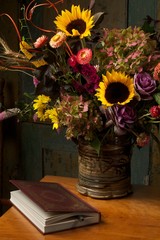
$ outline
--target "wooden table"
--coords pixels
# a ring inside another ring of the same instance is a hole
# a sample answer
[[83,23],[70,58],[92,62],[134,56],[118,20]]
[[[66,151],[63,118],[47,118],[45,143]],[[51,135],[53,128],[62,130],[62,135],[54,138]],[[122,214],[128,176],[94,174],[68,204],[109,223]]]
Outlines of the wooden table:
[[84,227],[46,235],[41,234],[19,211],[12,207],[0,218],[0,239],[4,240],[63,240],[127,240],[160,240],[160,190],[152,188],[151,186],[134,186],[134,192],[133,194],[121,199],[107,200],[97,200],[78,194],[76,190],[76,178],[71,178],[52,176],[46,176],[42,181],[55,182],[59,182],[72,191],[77,194],[83,199],[101,211],[102,217],[102,222],[98,224]]

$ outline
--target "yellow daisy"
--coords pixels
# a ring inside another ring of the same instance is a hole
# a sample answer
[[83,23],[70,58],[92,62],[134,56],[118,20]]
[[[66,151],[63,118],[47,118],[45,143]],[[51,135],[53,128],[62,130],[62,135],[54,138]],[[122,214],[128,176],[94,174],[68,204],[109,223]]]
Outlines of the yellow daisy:
[[59,30],[63,31],[66,35],[67,36],[71,36],[73,37],[78,36],[82,39],[83,38],[91,35],[90,31],[94,25],[93,23],[94,21],[93,16],[91,16],[91,10],[84,10],[84,8],[81,12],[80,6],[78,6],[72,5],[71,10],[71,12],[67,10],[61,12],[61,13],[62,14],[57,16],[55,21],[54,22]]
[[37,116],[40,120],[41,121],[45,121],[46,119],[45,114],[45,110],[43,109],[38,109],[36,112]]
[[58,129],[59,125],[58,114],[56,108],[51,108],[53,109],[46,110],[45,115],[46,118],[50,119],[53,124],[53,129]]
[[43,95],[39,95],[36,99],[34,99],[33,103],[34,101],[33,108],[34,110],[43,109],[45,109],[47,105],[51,100],[49,96],[46,96],[42,94]]
[[135,92],[133,78],[132,78],[125,74],[121,72],[117,72],[113,70],[111,71],[113,72],[107,72],[106,75],[102,75],[103,80],[104,81],[100,82],[99,87],[96,91],[97,91],[96,96],[102,103],[103,105],[107,107],[111,106],[115,104],[124,105],[128,103],[132,100],[135,95]]

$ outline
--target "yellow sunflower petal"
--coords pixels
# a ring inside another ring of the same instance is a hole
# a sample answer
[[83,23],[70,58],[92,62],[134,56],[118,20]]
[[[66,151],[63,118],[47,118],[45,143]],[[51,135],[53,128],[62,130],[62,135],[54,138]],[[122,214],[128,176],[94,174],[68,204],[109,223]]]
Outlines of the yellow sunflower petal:
[[[77,19],[82,17],[82,15],[81,11],[80,6],[77,6],[76,11],[76,17]],[[83,12],[83,11],[82,10],[82,12]]]

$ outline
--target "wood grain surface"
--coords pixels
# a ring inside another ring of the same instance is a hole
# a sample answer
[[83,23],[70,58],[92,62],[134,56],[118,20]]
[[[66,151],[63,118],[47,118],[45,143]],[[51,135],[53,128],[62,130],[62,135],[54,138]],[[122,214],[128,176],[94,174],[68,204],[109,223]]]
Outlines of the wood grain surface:
[[0,239],[3,240],[51,240],[85,240],[89,239],[96,240],[144,240],[160,240],[160,189],[149,186],[133,186],[133,193],[127,197],[119,199],[109,200],[98,200],[83,196],[77,193],[76,186],[77,178],[72,178],[53,176],[47,176],[41,180],[43,181],[54,182],[59,182],[78,195],[87,202],[101,211],[102,215],[102,220],[100,224],[93,225],[80,228],[46,235],[42,235],[19,211],[12,207],[0,218]]

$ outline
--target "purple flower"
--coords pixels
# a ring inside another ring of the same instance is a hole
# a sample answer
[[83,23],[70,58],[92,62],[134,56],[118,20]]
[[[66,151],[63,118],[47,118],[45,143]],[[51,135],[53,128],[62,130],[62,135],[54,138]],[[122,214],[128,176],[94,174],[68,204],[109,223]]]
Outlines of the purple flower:
[[137,91],[143,100],[151,100],[152,98],[151,94],[155,91],[156,87],[156,82],[149,74],[145,72],[140,72],[142,73],[135,74],[134,81],[136,91]]
[[132,128],[134,123],[136,119],[136,114],[133,108],[129,106],[125,105],[126,106],[116,106],[114,107],[115,119],[116,126],[120,128]]

